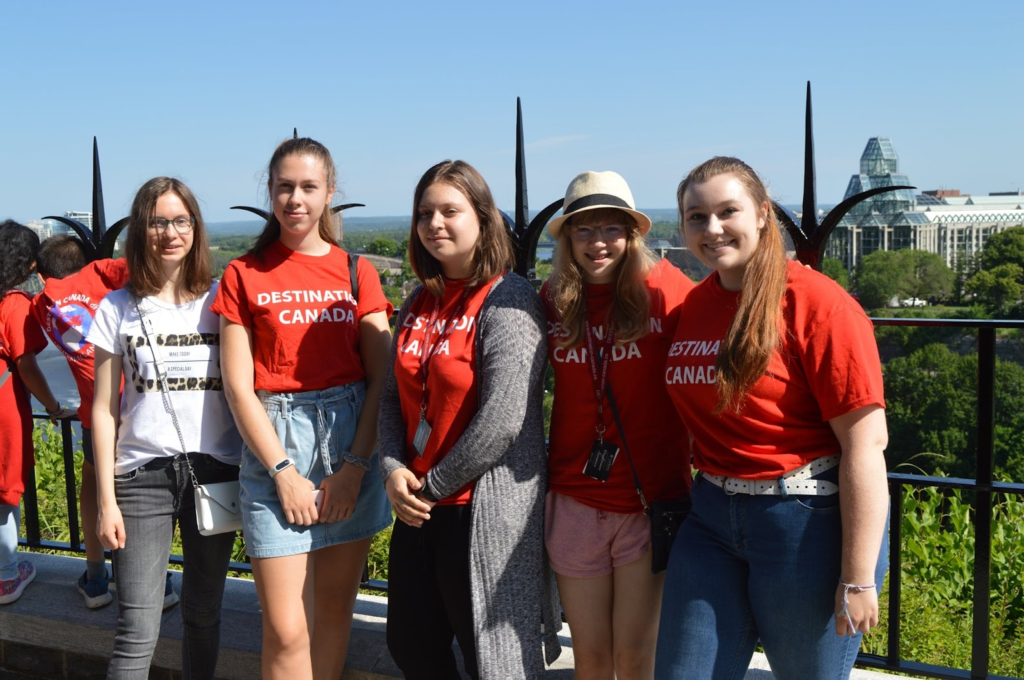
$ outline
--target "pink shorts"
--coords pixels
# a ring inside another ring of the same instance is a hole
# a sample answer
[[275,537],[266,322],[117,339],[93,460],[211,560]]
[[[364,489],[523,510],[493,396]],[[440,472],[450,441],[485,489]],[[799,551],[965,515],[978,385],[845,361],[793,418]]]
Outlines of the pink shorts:
[[643,557],[650,550],[650,521],[643,513],[624,514],[593,508],[564,495],[549,491],[546,497],[545,518],[545,544],[552,569],[558,574],[574,578],[594,578],[612,573],[614,568],[633,562]]

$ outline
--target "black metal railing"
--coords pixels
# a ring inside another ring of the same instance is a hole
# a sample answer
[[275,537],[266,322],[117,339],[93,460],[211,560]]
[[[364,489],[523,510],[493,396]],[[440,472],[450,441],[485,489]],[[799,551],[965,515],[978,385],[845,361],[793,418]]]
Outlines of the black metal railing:
[[[994,482],[996,331],[1000,329],[1024,329],[1024,321],[893,318],[873,318],[875,326],[907,326],[973,329],[977,331],[978,364],[977,369],[977,470],[975,479],[950,478],[889,472],[888,479],[891,505],[889,591],[887,654],[883,655],[861,653],[856,664],[865,668],[893,671],[946,680],[1013,680],[1006,677],[989,674],[990,592],[993,498],[996,492],[1024,497],[1024,484]],[[967,670],[929,664],[903,659],[901,655],[902,532],[903,500],[907,486],[917,489],[956,489],[974,492],[973,519],[975,538],[971,668]],[[70,543],[41,540],[37,494],[33,478],[24,496],[26,539],[21,542],[30,547],[84,553],[81,541],[75,484],[71,420],[64,420],[60,426],[67,492],[67,513],[70,532]],[[364,571],[363,587],[387,593],[387,582],[369,579]],[[251,573],[251,565],[232,561],[230,569]],[[172,555],[171,563],[180,564],[181,556]],[[46,415],[36,414],[35,419],[46,419]]]
[[[69,530],[69,542],[64,542],[42,539],[39,515],[38,495],[34,468],[30,475],[30,479],[24,494],[24,524],[26,537],[19,540],[19,544],[28,547],[84,554],[85,550],[81,534],[75,474],[73,423],[78,421],[77,416],[60,421],[60,428],[65,477],[66,506]],[[386,593],[388,589],[387,581],[369,578],[369,563],[364,568],[360,588]],[[228,570],[252,574],[252,568],[248,561],[243,562],[231,561]],[[181,555],[170,554],[169,563],[180,566],[184,563]],[[49,420],[45,414],[33,413],[33,420]],[[107,559],[111,558],[109,552],[105,550]]]
[[[995,492],[1024,497],[1024,484],[994,482],[996,330],[1001,329],[1024,329],[1024,321],[1004,320],[873,318],[875,326],[907,326],[973,329],[977,330],[977,442],[975,479],[935,477],[924,475],[889,473],[890,509],[890,548],[888,629],[887,652],[885,656],[860,653],[857,664],[866,668],[895,671],[932,678],[955,680],[994,680],[1007,677],[989,674],[990,642],[990,594],[993,500]],[[901,657],[902,533],[903,499],[907,486],[917,489],[928,488],[973,491],[973,526],[975,533],[973,577],[972,645],[970,670],[958,669],[906,660]]]

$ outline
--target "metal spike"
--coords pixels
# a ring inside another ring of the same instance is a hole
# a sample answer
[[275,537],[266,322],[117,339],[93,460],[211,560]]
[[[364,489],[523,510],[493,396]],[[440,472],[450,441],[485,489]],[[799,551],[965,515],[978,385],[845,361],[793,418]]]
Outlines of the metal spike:
[[809,237],[813,235],[817,228],[816,178],[815,165],[812,114],[811,83],[807,80],[805,124],[805,156],[803,206],[803,215],[801,221],[801,228],[805,235]]
[[521,235],[525,233],[529,220],[528,198],[525,161],[525,150],[521,99],[517,97],[516,159],[515,172],[515,233]]
[[93,242],[98,248],[102,242],[103,237],[106,231],[106,227],[102,186],[97,138],[94,135],[93,144],[93,184],[92,207],[92,234]]

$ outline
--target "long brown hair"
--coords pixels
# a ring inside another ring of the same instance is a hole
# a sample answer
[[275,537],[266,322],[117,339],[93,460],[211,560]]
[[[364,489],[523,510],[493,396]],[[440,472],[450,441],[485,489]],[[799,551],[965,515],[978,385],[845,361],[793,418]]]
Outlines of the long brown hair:
[[728,157],[715,157],[694,168],[680,184],[677,193],[679,213],[683,216],[685,193],[692,184],[706,181],[718,175],[730,174],[742,183],[764,222],[757,244],[744,270],[737,311],[721,344],[716,361],[717,384],[720,400],[715,412],[719,413],[729,407],[739,410],[743,399],[749,390],[767,371],[771,357],[782,341],[782,299],[787,283],[787,268],[784,243],[767,188],[752,168],[739,159]]
[[[627,232],[624,256],[613,272],[613,297],[606,321],[607,330],[613,333],[616,343],[623,344],[636,341],[649,331],[650,300],[645,281],[657,260],[645,242],[633,217],[623,211],[612,208],[602,208],[580,213],[579,219],[590,226],[598,227],[613,224],[624,224]],[[548,281],[550,298],[561,321],[563,332],[558,339],[559,344],[569,347],[584,341],[584,323],[586,316],[586,297],[583,270],[573,256],[571,232],[574,217],[565,222],[559,232],[552,273]]]
[[177,178],[157,177],[146,182],[138,191],[133,201],[130,213],[125,250],[129,278],[128,287],[135,295],[144,296],[157,294],[164,286],[164,273],[161,266],[159,254],[150,246],[148,226],[159,198],[169,192],[179,197],[193,219],[192,247],[184,259],[178,284],[178,291],[197,297],[208,290],[212,282],[211,261],[205,226],[197,200],[189,188]]
[[[267,222],[249,252],[261,259],[266,248],[279,239],[282,226],[273,211],[273,186],[280,164],[284,158],[294,155],[303,156],[311,156],[320,161],[324,170],[328,192],[334,191],[336,184],[336,168],[330,153],[324,145],[312,139],[306,137],[289,139],[278,145],[269,161],[267,170],[268,182],[268,190],[271,196],[271,213]],[[337,245],[341,235],[341,222],[339,214],[337,229],[330,206],[325,206],[318,223],[318,232],[321,239],[332,245]]]
[[462,160],[445,160],[428,169],[420,179],[414,192],[413,211],[409,240],[409,262],[416,276],[432,294],[440,298],[444,292],[443,270],[439,261],[422,245],[417,230],[419,208],[423,195],[430,186],[436,183],[446,184],[457,189],[468,199],[476,214],[480,228],[480,233],[471,256],[473,270],[468,282],[470,288],[481,284],[514,266],[514,254],[510,236],[486,182],[477,170]]

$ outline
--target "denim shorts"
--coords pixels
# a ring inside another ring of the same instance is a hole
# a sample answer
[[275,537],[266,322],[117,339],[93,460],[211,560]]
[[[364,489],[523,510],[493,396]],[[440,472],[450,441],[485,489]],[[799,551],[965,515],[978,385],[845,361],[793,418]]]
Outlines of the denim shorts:
[[[341,521],[303,526],[288,523],[284,516],[274,482],[263,465],[247,446],[243,446],[240,480],[246,552],[250,557],[263,558],[302,554],[328,546],[359,540],[372,536],[392,523],[391,509],[380,477],[378,456],[375,452],[371,459],[371,469],[364,474],[355,510],[349,518]],[[359,381],[319,391],[288,393],[257,392],[281,443],[299,473],[318,487],[323,479],[341,468],[343,452],[350,450],[366,393],[365,382]]]

